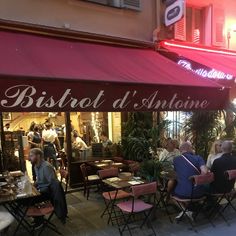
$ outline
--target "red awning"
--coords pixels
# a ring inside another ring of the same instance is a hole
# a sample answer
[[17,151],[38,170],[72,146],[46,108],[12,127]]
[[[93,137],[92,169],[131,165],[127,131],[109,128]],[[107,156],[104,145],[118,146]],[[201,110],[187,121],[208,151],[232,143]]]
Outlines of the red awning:
[[228,103],[228,90],[213,82],[196,76],[180,67],[173,62],[151,50],[126,48],[61,40],[52,38],[35,36],[27,34],[7,32],[0,32],[0,85],[1,89],[0,98],[0,111],[144,111],[177,110],[216,109],[223,109]]
[[194,44],[183,42],[177,42],[169,40],[165,40],[160,43],[161,46],[181,56],[185,57],[208,67],[211,68],[230,74],[236,77],[236,51],[233,51],[221,49],[205,46]]

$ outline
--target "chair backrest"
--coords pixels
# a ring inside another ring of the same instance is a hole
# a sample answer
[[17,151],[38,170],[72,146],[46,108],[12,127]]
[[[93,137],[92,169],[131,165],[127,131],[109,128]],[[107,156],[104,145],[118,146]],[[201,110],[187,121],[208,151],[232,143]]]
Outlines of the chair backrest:
[[65,153],[61,151],[58,153],[58,157],[61,158],[62,163],[62,167],[67,167],[67,162],[68,162],[66,153]]
[[63,179],[67,180],[68,178],[68,171],[65,169],[60,169],[60,171],[61,181]]
[[229,170],[225,171],[226,175],[229,181],[230,180],[236,180],[236,169],[232,170]]
[[83,177],[85,179],[87,179],[87,173],[86,164],[84,163],[80,165],[80,169]]
[[211,172],[206,173],[208,174],[195,175],[190,177],[190,178],[193,182],[193,183],[195,186],[209,184],[213,182],[214,180],[214,174]]
[[98,174],[101,180],[102,179],[106,179],[104,178],[114,177],[118,176],[119,170],[118,172],[118,168],[110,168],[108,169],[100,170],[99,169]]
[[137,173],[140,169],[140,164],[137,162],[135,162],[128,165],[129,166],[129,170],[133,173]]
[[122,157],[113,157],[114,162],[123,162],[124,160],[124,158]]
[[132,192],[132,195],[135,197],[144,196],[142,195],[156,194],[157,190],[157,182],[153,182],[145,184],[144,184],[132,186],[131,188]]

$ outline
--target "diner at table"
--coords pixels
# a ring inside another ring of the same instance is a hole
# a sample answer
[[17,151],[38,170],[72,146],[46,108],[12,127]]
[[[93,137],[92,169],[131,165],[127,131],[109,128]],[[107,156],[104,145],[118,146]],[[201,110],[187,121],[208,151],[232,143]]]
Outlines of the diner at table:
[[[154,222],[156,212],[164,207],[167,215],[172,223],[171,217],[167,207],[174,204],[178,207],[180,212],[175,218],[178,222],[186,217],[194,224],[196,219],[194,214],[199,211],[206,202],[206,191],[211,189],[214,186],[230,186],[229,193],[232,189],[236,179],[228,180],[224,178],[225,172],[231,169],[236,169],[235,163],[235,158],[232,154],[232,141],[221,141],[221,148],[222,156],[213,161],[211,171],[207,168],[205,162],[202,157],[195,153],[190,142],[183,142],[178,149],[175,140],[168,139],[166,149],[160,156],[160,160],[155,160],[161,163],[164,163],[159,171],[160,178],[154,179],[147,178],[139,168],[142,168],[141,163],[131,160],[127,160],[122,157],[104,158],[98,160],[83,162],[81,167],[86,185],[84,189],[84,195],[89,202],[94,199],[89,197],[89,191],[93,184],[98,186],[98,190],[93,194],[102,196],[104,203],[104,207],[103,212],[98,213],[103,217],[107,216],[107,222],[118,229],[121,235],[126,231],[132,231],[129,224],[133,224],[133,216],[137,214],[138,221],[136,226],[141,227],[148,225],[147,230],[150,229],[155,236],[155,230],[152,226]],[[20,227],[30,234],[37,231],[43,232],[48,225],[54,213],[63,224],[66,222],[66,218],[68,214],[65,194],[57,177],[55,168],[49,162],[44,159],[43,151],[38,148],[32,148],[29,152],[29,161],[35,166],[36,180],[33,184],[27,174],[20,171],[12,172],[4,172],[0,179],[0,203],[8,213],[6,216],[6,228],[15,221],[13,235],[16,235]],[[209,188],[201,184],[192,182],[195,175],[207,179],[209,176]],[[171,160],[166,161],[171,165],[165,165],[165,157],[171,156]],[[174,181],[176,184],[169,188],[168,181]],[[170,200],[164,197],[163,191],[170,195]],[[137,170],[133,171],[130,167],[133,165],[138,166]],[[57,233],[60,234],[56,227],[51,228]],[[204,197],[202,201],[194,202],[202,197]],[[229,203],[233,199],[226,199]],[[196,203],[199,209],[195,210]],[[34,213],[40,209],[40,213]],[[219,189],[215,192],[220,193]],[[88,174],[92,171],[92,175]],[[0,215],[3,210],[1,208]]]

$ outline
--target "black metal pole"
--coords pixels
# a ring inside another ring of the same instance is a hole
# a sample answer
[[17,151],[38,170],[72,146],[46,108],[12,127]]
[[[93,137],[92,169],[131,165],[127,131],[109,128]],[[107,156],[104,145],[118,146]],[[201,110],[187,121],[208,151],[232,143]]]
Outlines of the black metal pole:
[[0,122],[1,138],[1,146],[0,161],[0,172],[3,172],[5,168],[3,162],[4,164],[3,160],[5,151],[5,139],[4,132],[3,119],[3,115],[1,111],[0,114]]
[[65,120],[66,136],[66,151],[68,163],[69,182],[70,184],[70,174],[71,166],[72,150],[72,145],[71,134],[72,130],[71,125],[70,112],[65,112]]

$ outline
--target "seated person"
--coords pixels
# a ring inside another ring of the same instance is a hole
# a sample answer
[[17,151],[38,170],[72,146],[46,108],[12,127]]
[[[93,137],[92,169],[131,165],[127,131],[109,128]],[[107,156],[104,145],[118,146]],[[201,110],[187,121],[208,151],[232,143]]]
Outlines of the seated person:
[[[175,157],[173,162],[174,168],[176,172],[177,178],[177,184],[174,191],[173,195],[174,195],[180,198],[191,198],[192,194],[192,183],[190,179],[189,178],[190,176],[202,174],[206,174],[208,170],[202,157],[198,155],[193,154],[193,151],[192,146],[190,142],[184,142],[180,147],[180,151],[182,155]],[[201,197],[204,193],[205,191],[203,186],[196,186],[198,187],[194,187],[193,193],[193,197],[196,198]],[[183,213],[182,211],[176,218],[176,219],[180,219],[182,217]],[[189,207],[187,205],[186,203],[186,205],[182,205],[183,208]],[[193,213],[189,211],[187,213],[191,214]]]
[[177,140],[169,139],[167,141],[166,148],[160,153],[159,160],[162,161],[167,161],[171,163],[172,165],[174,157],[178,156],[180,155],[180,151],[177,149],[178,143],[177,145]]
[[112,144],[111,139],[110,141],[106,133],[104,132],[102,132],[100,138],[101,141],[103,146],[103,155],[106,157],[111,157],[112,155],[111,150]]
[[84,150],[88,149],[88,146],[87,145],[79,135],[78,132],[73,132],[73,139],[74,137],[73,147],[78,149],[80,150]]
[[29,159],[31,162],[31,163],[35,165],[36,180],[35,184],[37,188],[44,196],[49,195],[49,187],[53,180],[57,180],[57,177],[55,171],[53,167],[49,162],[45,161],[44,157],[43,152],[41,149],[37,148],[33,148],[32,150],[31,148],[29,155]]
[[223,152],[222,154],[221,144],[222,146],[222,141],[220,140],[216,140],[212,145],[209,156],[208,156],[206,165],[208,168],[210,170],[212,166],[214,161],[218,158],[222,156]]
[[[168,202],[170,195],[170,194],[174,188],[176,183],[175,176],[173,177],[172,178],[173,172],[173,161],[175,157],[180,155],[180,151],[177,148],[178,144],[177,140],[169,139],[167,141],[166,148],[160,154],[159,159],[162,163],[163,161],[163,170],[169,174],[167,175],[172,177],[169,177],[168,176],[167,189],[167,195],[166,199]],[[164,185],[166,185],[165,183]]]
[[[35,204],[43,202],[43,201],[52,200],[53,194],[50,190],[50,187],[57,179],[55,171],[52,165],[44,159],[43,151],[41,149],[37,148],[33,148],[32,150],[31,148],[29,155],[29,159],[34,166],[35,164],[36,181],[35,183],[36,187],[41,194],[41,195],[32,202],[32,204]],[[43,217],[35,217],[34,220],[34,225],[35,229],[42,227],[43,223],[44,222]]]
[[236,157],[232,153],[232,142],[230,141],[224,141],[221,146],[223,153],[221,157],[216,159],[213,163],[211,170],[214,174],[214,181],[211,185],[210,188],[213,193],[222,193],[229,192],[233,189],[234,185],[234,181],[228,181],[225,175],[225,171],[229,170],[236,169]]

